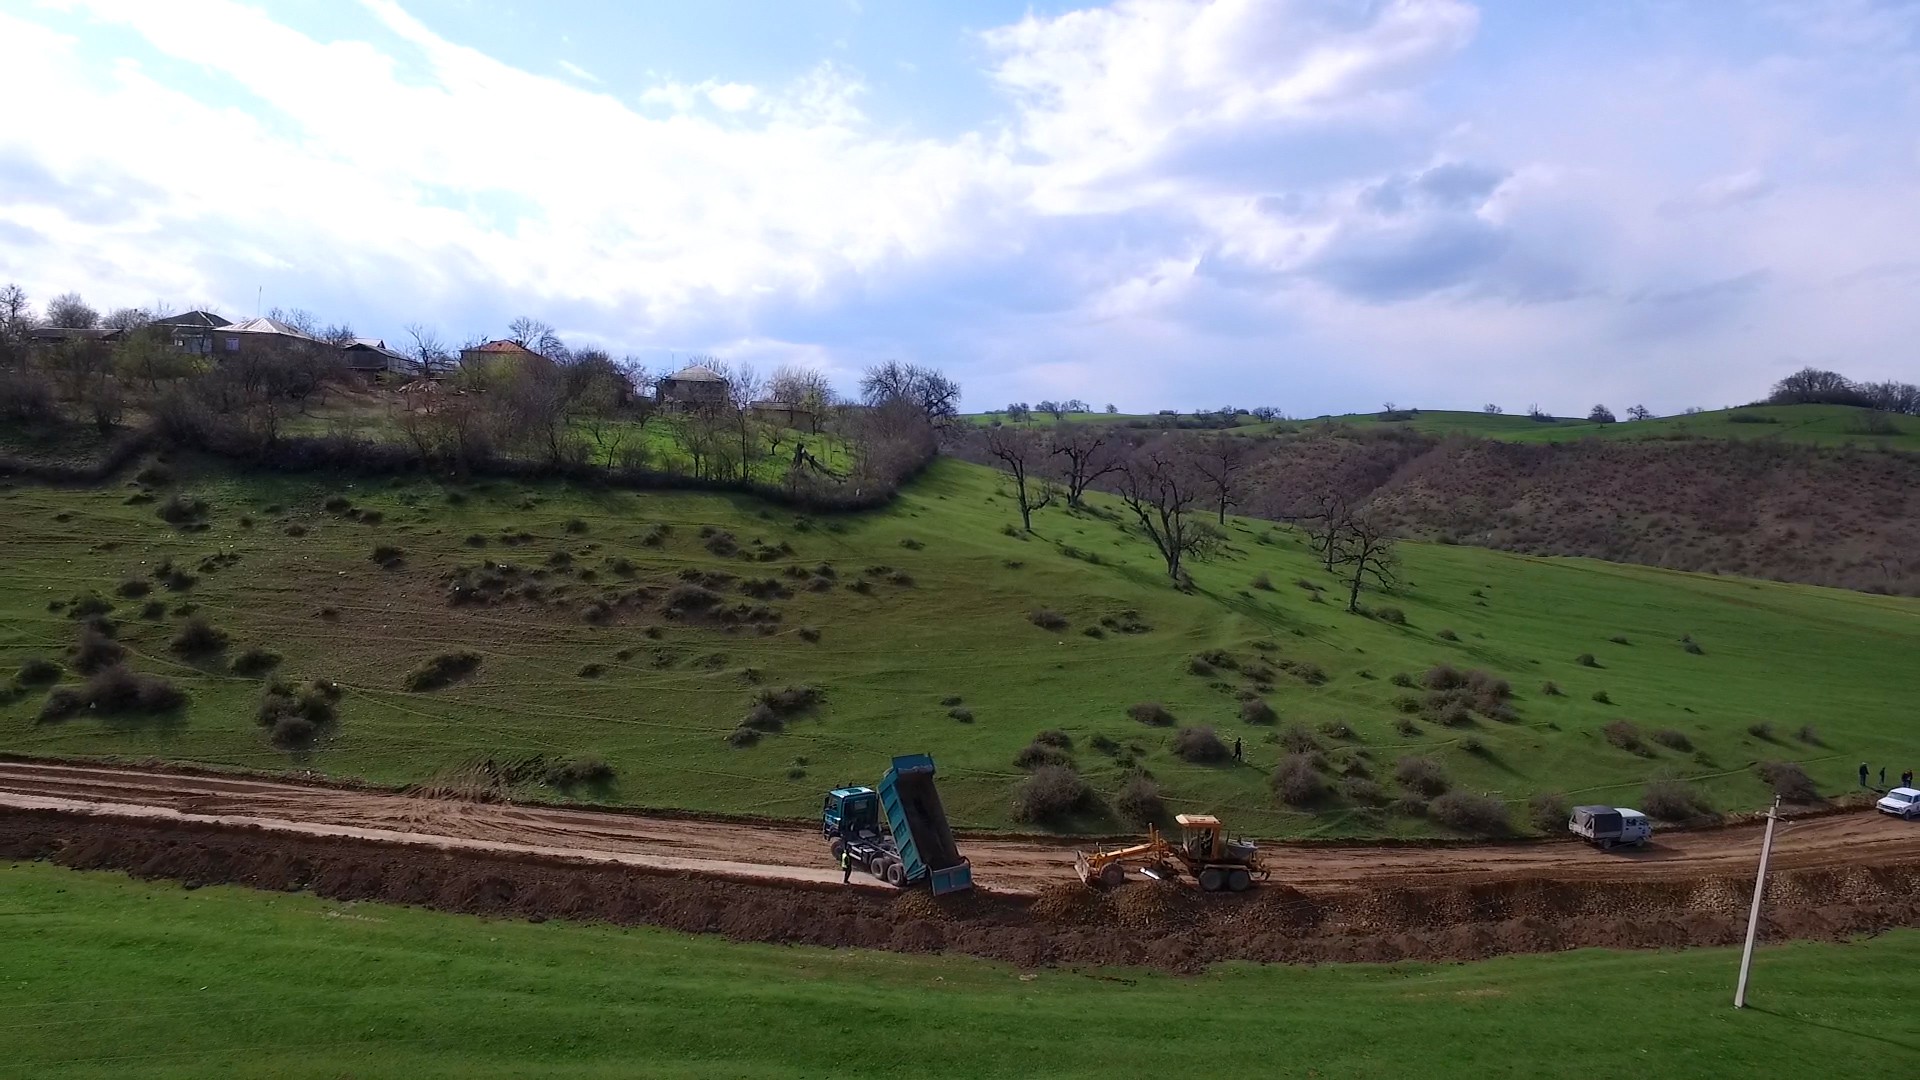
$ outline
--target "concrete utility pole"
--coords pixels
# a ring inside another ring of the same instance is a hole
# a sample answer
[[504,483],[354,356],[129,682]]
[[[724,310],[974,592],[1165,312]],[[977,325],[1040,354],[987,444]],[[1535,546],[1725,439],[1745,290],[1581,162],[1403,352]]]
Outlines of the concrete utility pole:
[[1745,1007],[1746,991],[1753,953],[1755,946],[1767,871],[1780,797],[1776,796],[1767,816],[1767,822],[1751,905],[1745,941],[1734,1002],[1736,1009]]

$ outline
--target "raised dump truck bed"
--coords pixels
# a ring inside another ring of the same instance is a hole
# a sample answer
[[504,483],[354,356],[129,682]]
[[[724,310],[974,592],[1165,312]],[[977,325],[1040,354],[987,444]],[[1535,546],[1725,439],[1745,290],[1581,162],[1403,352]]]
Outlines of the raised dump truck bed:
[[880,798],[908,881],[916,881],[926,876],[935,895],[971,887],[971,865],[959,853],[934,781],[935,767],[930,755],[917,754],[895,757],[879,786]]
[[898,887],[925,881],[936,896],[972,887],[971,864],[958,851],[934,782],[935,766],[930,756],[918,754],[895,757],[877,789],[847,786],[828,792],[823,806],[822,827],[834,857],[848,856],[850,864]]

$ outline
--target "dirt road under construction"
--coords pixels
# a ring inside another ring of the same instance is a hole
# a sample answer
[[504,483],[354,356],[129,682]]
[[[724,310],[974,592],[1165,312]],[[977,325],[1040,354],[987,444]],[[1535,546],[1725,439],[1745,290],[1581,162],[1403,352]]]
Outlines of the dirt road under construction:
[[[964,839],[980,890],[948,899],[892,890],[858,873],[845,889],[816,830],[808,826],[462,801],[219,775],[37,762],[0,762],[0,857],[37,858],[195,883],[232,883],[510,916],[584,918],[726,934],[744,940],[964,952],[1027,964],[1141,964],[1186,969],[1226,959],[1273,961],[1443,959],[1599,945],[1648,947],[1734,943],[1742,932],[1759,842],[1758,824],[1662,834],[1645,853],[1603,854],[1573,842],[1371,845],[1264,844],[1274,880],[1246,896],[1200,896],[1179,886],[1145,881],[1106,893],[1087,890],[1072,876],[1072,843],[1022,839]],[[1777,832],[1764,931],[1772,937],[1844,935],[1920,924],[1920,826],[1860,810],[1784,821]]]

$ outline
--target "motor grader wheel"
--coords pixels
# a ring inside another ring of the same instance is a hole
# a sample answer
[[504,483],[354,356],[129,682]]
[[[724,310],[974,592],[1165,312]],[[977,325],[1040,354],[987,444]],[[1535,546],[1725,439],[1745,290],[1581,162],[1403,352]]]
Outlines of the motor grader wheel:
[[1198,877],[1199,888],[1205,892],[1219,892],[1226,883],[1226,874],[1217,867],[1209,867],[1202,870]]
[[1098,883],[1104,887],[1116,887],[1126,884],[1126,874],[1124,866],[1118,862],[1108,863],[1101,869],[1098,875]]

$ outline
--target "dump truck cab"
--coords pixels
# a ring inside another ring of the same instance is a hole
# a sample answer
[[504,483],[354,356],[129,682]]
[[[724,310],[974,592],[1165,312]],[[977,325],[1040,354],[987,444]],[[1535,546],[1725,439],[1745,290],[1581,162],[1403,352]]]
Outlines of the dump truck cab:
[[880,807],[878,793],[871,787],[845,787],[829,791],[824,799],[822,821],[823,835],[829,838],[851,839],[865,835],[876,836],[880,833]]

